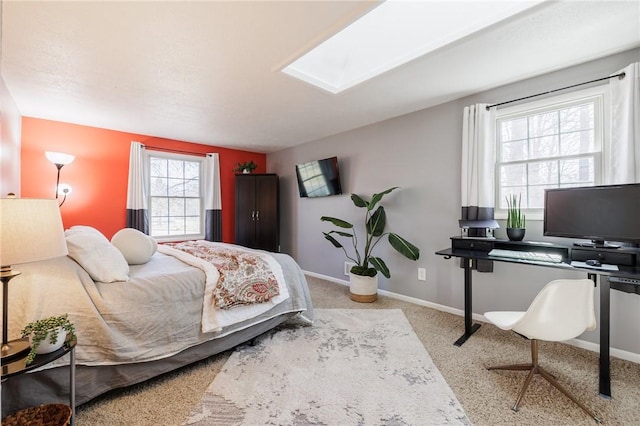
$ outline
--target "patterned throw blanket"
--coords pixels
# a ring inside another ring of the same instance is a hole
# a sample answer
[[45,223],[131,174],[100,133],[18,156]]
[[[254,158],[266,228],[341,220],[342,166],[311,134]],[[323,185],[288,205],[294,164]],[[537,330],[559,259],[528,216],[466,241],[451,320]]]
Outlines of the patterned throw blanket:
[[277,280],[268,263],[265,259],[257,254],[230,246],[223,247],[210,245],[205,241],[189,241],[178,243],[169,243],[165,245],[190,254],[214,265],[221,275],[212,292],[214,307],[222,309],[228,309],[235,306],[266,302],[280,294]]

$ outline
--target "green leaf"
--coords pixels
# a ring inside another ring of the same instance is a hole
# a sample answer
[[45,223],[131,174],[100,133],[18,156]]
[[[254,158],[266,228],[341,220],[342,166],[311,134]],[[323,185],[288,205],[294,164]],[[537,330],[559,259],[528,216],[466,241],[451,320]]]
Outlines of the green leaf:
[[369,258],[369,260],[373,266],[387,278],[390,278],[390,270],[382,259],[378,257],[373,257],[373,256]]
[[388,237],[389,242],[392,247],[401,254],[407,258],[414,261],[419,259],[420,252],[418,248],[414,245],[408,241],[396,234],[390,233]]
[[356,207],[368,207],[369,203],[357,194],[353,194],[352,193],[351,198],[353,202]]
[[335,230],[331,231],[330,230],[329,234],[337,234],[343,237],[353,238],[353,234],[346,232]]
[[356,265],[351,268],[350,272],[356,275],[373,277],[377,274],[377,270],[374,268],[369,268],[357,265]]
[[322,221],[328,221],[332,223],[334,225],[343,228],[353,228],[353,225],[350,223],[340,219],[332,217],[323,216],[319,219]]
[[375,194],[373,195],[369,206],[369,210],[372,210],[378,202],[380,202],[384,195],[388,194],[389,193],[398,188],[399,187],[392,187],[380,193]]
[[343,245],[338,241],[329,233],[323,233],[326,239],[332,243],[334,247],[339,248],[343,248]]
[[386,224],[386,214],[383,206],[379,206],[377,210],[373,213],[369,219],[366,224],[367,233],[377,237],[382,235],[384,231]]

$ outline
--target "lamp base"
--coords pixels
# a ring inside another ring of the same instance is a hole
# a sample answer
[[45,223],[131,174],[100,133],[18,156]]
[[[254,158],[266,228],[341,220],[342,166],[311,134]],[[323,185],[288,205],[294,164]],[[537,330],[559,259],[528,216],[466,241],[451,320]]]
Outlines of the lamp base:
[[27,354],[31,348],[30,343],[28,338],[23,338],[9,341],[1,346],[1,359],[3,364],[13,359],[28,355]]
[[0,266],[0,281],[2,282],[3,292],[3,302],[2,317],[3,321],[1,355],[2,364],[12,359],[22,356],[26,356],[26,354],[30,349],[30,343],[28,339],[25,338],[8,341],[8,284],[11,279],[21,274],[19,271],[13,271],[9,265]]

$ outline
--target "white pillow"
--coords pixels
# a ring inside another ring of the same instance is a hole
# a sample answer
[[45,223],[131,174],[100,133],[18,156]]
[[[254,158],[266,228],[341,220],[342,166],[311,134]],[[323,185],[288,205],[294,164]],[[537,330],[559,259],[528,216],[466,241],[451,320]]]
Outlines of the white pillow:
[[129,265],[134,265],[143,264],[149,261],[151,257],[154,253],[157,246],[154,247],[154,241],[148,236],[142,232],[132,228],[124,228],[113,235],[111,242],[122,254]]
[[158,246],[157,242],[154,237],[149,236],[147,237],[151,240],[153,248],[153,252],[154,254],[157,250]]
[[129,266],[126,260],[117,248],[111,244],[104,235],[94,228],[83,226],[75,226],[65,231],[68,250],[68,255],[84,268],[89,274],[94,281],[105,282],[128,281]]
[[71,227],[70,226],[69,230],[75,233],[78,232],[88,233],[106,238],[99,230],[93,227],[84,225],[75,225]]

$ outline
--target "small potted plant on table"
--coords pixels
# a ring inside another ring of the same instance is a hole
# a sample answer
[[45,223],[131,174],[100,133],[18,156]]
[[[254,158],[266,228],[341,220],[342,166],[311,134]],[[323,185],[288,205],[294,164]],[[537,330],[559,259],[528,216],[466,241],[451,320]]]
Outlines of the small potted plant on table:
[[26,364],[30,364],[34,359],[37,354],[43,354],[53,352],[61,348],[67,337],[75,338],[75,330],[74,325],[69,321],[67,313],[64,315],[42,319],[28,323],[21,332],[23,338],[30,337],[31,350],[27,357]]
[[525,233],[526,219],[524,214],[522,214],[521,207],[521,196],[512,194],[510,197],[506,197],[508,214],[507,219],[507,235],[510,241],[521,241],[524,237]]

